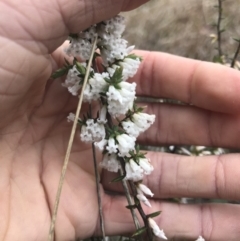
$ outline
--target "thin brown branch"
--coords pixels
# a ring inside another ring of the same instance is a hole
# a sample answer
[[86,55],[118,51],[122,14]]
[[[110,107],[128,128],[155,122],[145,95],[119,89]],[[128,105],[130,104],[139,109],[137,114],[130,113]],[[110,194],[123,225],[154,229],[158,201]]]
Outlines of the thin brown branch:
[[231,68],[234,68],[235,66],[236,61],[240,51],[240,42],[238,39],[238,46],[233,58],[231,64]]
[[96,46],[97,40],[97,35],[93,44],[93,45],[90,58],[88,64],[86,71],[86,73],[80,96],[79,95],[79,100],[75,116],[69,140],[67,149],[61,174],[57,191],[52,217],[48,236],[48,241],[53,241],[54,237],[54,233],[56,220],[59,204],[62,189],[66,172],[69,161],[71,151],[74,138],[77,126],[78,120],[78,119],[82,105],[83,99],[83,93],[88,80],[89,75],[92,61]]

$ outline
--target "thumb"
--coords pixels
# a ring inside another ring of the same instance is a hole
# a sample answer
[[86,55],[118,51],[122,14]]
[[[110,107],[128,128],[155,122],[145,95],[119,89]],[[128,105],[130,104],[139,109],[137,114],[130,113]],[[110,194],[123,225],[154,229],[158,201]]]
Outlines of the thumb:
[[[130,10],[148,1],[149,0],[66,0],[33,0],[26,1],[6,0],[2,0],[0,4],[0,26],[4,26],[0,31],[0,36],[5,35],[8,39],[20,42],[21,45],[35,53],[37,52],[43,54],[51,53],[62,44],[70,32],[75,33],[88,27],[93,24],[112,17],[122,11]],[[8,16],[11,16],[11,21],[1,23],[1,20],[8,19]]]

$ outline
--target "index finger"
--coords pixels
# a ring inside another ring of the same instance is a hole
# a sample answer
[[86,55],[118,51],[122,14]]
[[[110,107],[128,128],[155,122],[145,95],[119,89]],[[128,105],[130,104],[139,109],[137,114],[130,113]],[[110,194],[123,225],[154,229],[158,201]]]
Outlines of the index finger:
[[240,112],[240,72],[225,66],[218,64],[205,62],[176,56],[164,53],[141,51],[136,51],[137,54],[143,57],[143,62],[138,72],[132,80],[138,82],[137,93],[139,95],[161,98],[168,98],[177,100],[209,110],[227,113],[233,113]]

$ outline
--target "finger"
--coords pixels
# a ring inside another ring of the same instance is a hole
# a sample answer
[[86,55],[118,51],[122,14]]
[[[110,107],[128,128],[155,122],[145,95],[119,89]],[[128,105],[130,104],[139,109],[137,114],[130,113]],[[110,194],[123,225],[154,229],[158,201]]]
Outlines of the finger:
[[[180,155],[175,155],[171,154],[150,152],[148,155],[154,167],[154,170],[151,175],[145,176],[144,181],[147,186],[151,189],[154,194],[154,198],[170,198],[181,197],[202,198],[221,199],[234,201],[240,199],[239,186],[239,181],[237,177],[240,175],[239,154],[232,154],[216,156],[194,157],[188,157]],[[117,191],[121,192],[122,188],[120,184],[118,186],[109,182],[113,179],[113,175],[105,173],[102,182],[104,186],[107,190]]]
[[[85,0],[81,1],[77,0],[67,1],[68,0],[47,1],[49,0],[39,1],[35,0],[30,4],[27,2],[17,2],[13,0],[5,0],[0,2],[0,14],[3,20],[8,18],[9,15],[12,11],[12,21],[7,24],[8,30],[4,29],[5,23],[2,23],[3,27],[0,32],[4,33],[3,35],[10,39],[15,40],[21,45],[29,47],[36,52],[46,53],[51,52],[61,44],[70,32],[75,33],[103,20],[108,19],[116,15],[121,11],[130,10],[148,1],[146,0],[114,0],[116,1],[108,0],[99,1],[89,0]],[[18,29],[18,31],[14,31],[14,29]]]
[[202,236],[208,241],[223,241],[227,240],[236,241],[240,238],[238,218],[240,213],[240,209],[239,205],[223,204],[212,204],[194,205],[190,205],[167,203],[160,203],[156,202],[158,203],[153,204],[153,212],[158,210],[162,211],[160,215],[154,219],[158,224],[164,231],[169,240],[173,240],[181,238],[181,240],[196,240],[198,236]]
[[165,145],[167,144],[172,145],[197,145],[214,146],[230,148],[239,148],[240,146],[238,141],[240,132],[240,115],[222,114],[224,113],[213,112],[189,106],[159,104],[147,103],[148,107],[144,110],[148,113],[156,115],[156,120],[152,126],[144,133],[140,135],[139,140],[142,145]]
[[240,88],[240,72],[218,64],[204,62],[175,56],[169,54],[153,52],[138,51],[137,54],[143,57],[143,62],[139,70],[133,80],[138,83],[137,91],[139,95],[151,96],[152,97],[176,99],[186,103],[210,110],[228,113],[232,113],[239,112],[240,108],[240,100],[239,96]]
[[[216,204],[190,205],[178,204],[154,201],[151,201],[152,207],[151,209],[144,207],[144,212],[147,214],[155,212],[160,210],[161,212],[160,216],[156,217],[155,220],[158,224],[160,228],[164,230],[168,239],[180,238],[185,239],[196,240],[199,235],[202,235],[207,241],[226,241],[224,240],[238,241],[240,237],[238,220],[240,213],[240,209],[239,205],[225,204]],[[109,235],[114,235],[134,232],[134,228],[131,216],[130,215],[130,211],[122,205],[126,205],[126,201],[124,201],[122,197],[117,196],[113,197],[107,197],[109,198],[105,203],[104,210],[103,208],[106,224],[106,233]],[[142,222],[141,217],[139,220]]]

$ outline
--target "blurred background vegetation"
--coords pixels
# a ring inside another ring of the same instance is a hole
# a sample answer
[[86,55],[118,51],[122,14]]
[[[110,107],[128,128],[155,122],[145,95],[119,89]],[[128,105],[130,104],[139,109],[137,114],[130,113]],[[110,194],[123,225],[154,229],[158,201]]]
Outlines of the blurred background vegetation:
[[[212,25],[217,24],[218,10],[215,6],[219,4],[217,0],[150,0],[148,3],[135,10],[123,14],[126,18],[127,27],[124,35],[131,45],[135,45],[139,49],[159,51],[165,52],[196,59],[211,61],[216,53],[216,43],[212,44],[211,34],[216,34],[216,27]],[[225,0],[223,3],[223,15],[222,26],[226,31],[222,33],[223,42],[222,46],[224,54],[232,57],[236,49],[237,44],[231,37],[240,38],[240,0]]]
[[[216,24],[218,19],[218,0],[150,0],[148,3],[135,10],[121,14],[126,17],[126,30],[124,36],[129,41],[129,45],[135,45],[137,49],[165,52],[190,58],[208,61],[213,61],[214,57],[218,55],[216,38],[217,34]],[[238,44],[233,38],[240,38],[240,0],[225,0],[223,3],[223,18],[221,22],[221,29],[226,29],[222,34],[222,50],[228,62],[230,62],[236,51]],[[157,150],[186,155],[220,155],[229,152],[229,150],[218,148],[187,146],[171,146],[169,147],[158,147]],[[180,201],[187,203],[206,202],[224,202],[224,200],[192,199],[184,199]],[[128,238],[120,237],[109,237],[107,241],[134,240]],[[93,238],[86,241],[101,241],[101,238]],[[187,241],[182,239],[180,241]]]

